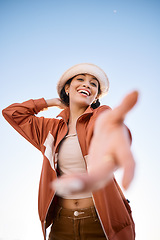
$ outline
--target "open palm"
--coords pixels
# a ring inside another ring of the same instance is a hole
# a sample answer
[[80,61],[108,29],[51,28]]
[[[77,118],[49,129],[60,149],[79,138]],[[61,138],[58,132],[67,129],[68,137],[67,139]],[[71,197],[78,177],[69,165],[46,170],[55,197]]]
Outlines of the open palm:
[[54,182],[53,186],[58,192],[63,193],[61,192],[74,193],[88,191],[90,190],[93,191],[102,187],[109,181],[113,174],[114,170],[121,167],[124,170],[122,183],[123,187],[127,189],[133,178],[134,177],[135,163],[132,153],[130,149],[130,145],[131,141],[127,127],[124,124],[124,120],[125,116],[133,107],[136,103],[138,98],[138,92],[134,91],[126,96],[120,105],[114,109],[110,111],[106,111],[102,112],[96,121],[93,136],[90,147],[88,159],[88,173],[84,174],[71,175],[66,177],[61,177]]

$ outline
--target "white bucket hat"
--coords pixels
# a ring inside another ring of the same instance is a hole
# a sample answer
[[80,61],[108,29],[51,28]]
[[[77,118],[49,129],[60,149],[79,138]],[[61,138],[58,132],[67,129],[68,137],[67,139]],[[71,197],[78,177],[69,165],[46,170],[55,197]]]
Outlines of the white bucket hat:
[[75,65],[70,68],[66,71],[65,71],[59,80],[57,84],[57,91],[60,97],[60,95],[61,91],[64,86],[68,80],[79,74],[88,74],[92,75],[97,78],[98,82],[99,81],[101,93],[100,93],[99,97],[101,97],[107,94],[109,87],[109,81],[107,76],[103,70],[97,66],[93,64],[89,63],[81,63],[76,65]]

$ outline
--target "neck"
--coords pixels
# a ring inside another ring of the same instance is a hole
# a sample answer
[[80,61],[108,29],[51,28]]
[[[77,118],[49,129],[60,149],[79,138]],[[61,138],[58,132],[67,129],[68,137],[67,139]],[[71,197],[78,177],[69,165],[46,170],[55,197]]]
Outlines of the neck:
[[76,131],[76,122],[79,116],[80,116],[84,113],[87,108],[85,107],[78,108],[78,106],[74,105],[70,105],[70,114],[68,128],[69,126],[69,132],[71,133],[75,133]]

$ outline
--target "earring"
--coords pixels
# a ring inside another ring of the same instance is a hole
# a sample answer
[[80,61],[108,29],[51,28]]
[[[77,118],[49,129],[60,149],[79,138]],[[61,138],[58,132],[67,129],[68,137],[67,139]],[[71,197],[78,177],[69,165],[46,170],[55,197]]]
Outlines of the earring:
[[93,104],[97,104],[96,103],[98,99],[95,99],[93,102]]
[[67,97],[69,94],[67,91],[66,93]]

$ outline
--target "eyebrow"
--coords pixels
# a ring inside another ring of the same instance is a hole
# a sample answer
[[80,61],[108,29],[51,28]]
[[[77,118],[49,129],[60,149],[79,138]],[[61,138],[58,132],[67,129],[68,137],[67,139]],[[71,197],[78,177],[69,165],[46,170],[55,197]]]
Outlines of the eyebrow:
[[[98,81],[98,79],[97,78],[93,76],[93,78],[91,79]],[[78,75],[83,75],[84,76],[88,73],[84,74],[80,74]]]

